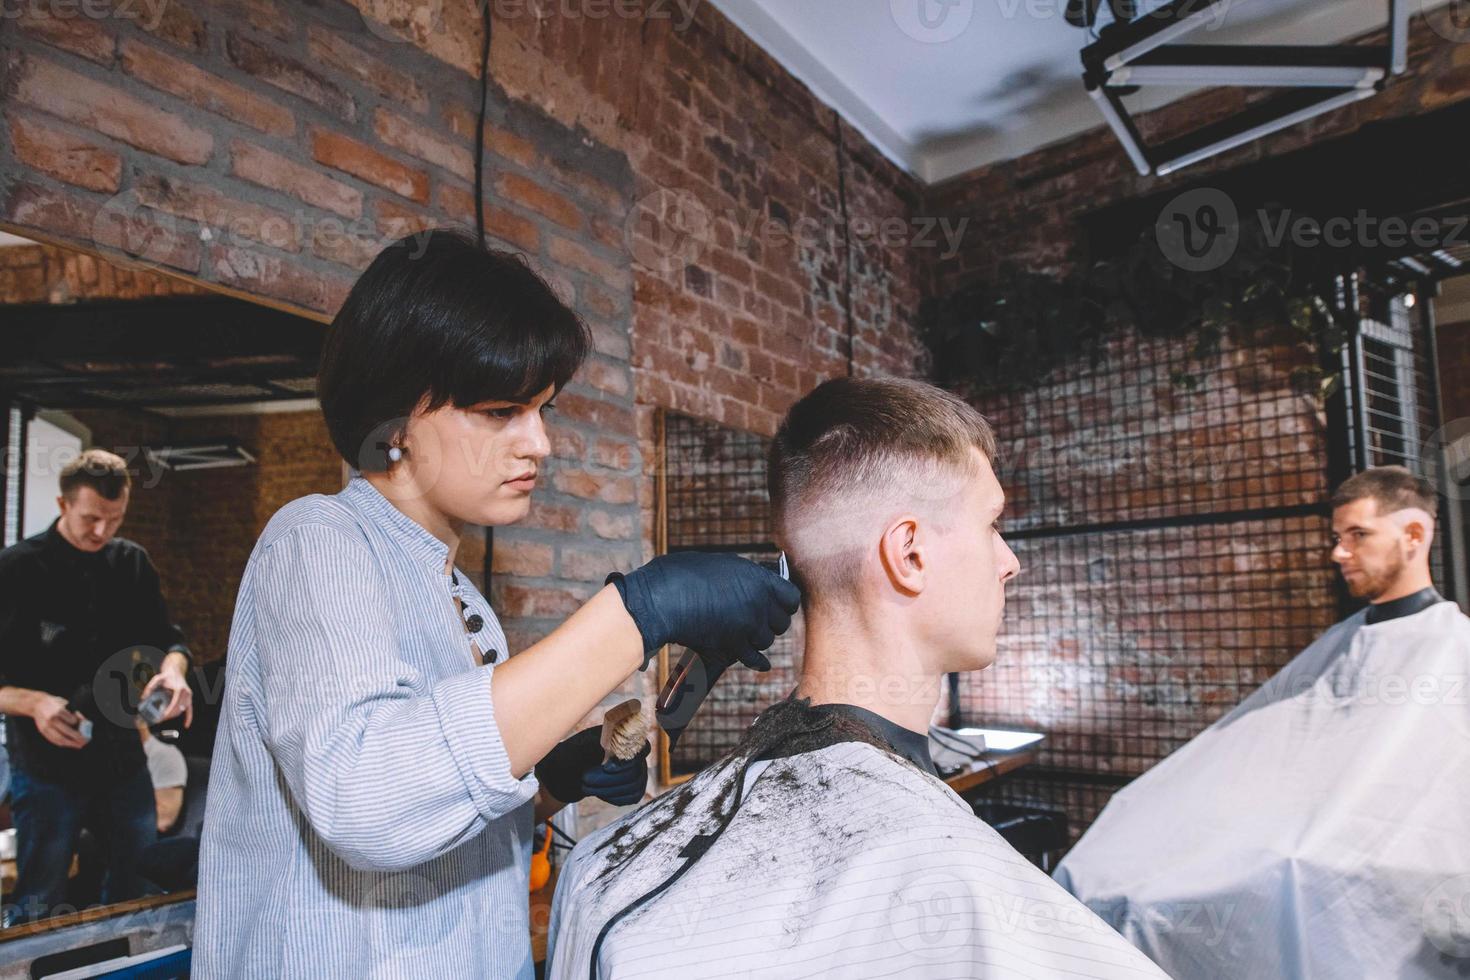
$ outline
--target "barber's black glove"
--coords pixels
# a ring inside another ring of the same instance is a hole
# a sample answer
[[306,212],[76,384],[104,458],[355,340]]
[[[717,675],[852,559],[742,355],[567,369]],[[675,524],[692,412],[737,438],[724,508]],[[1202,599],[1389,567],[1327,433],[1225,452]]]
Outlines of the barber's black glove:
[[535,774],[543,789],[558,801],[570,805],[592,795],[614,805],[625,806],[638,802],[646,791],[648,776],[647,760],[651,747],[647,742],[638,756],[631,760],[603,763],[604,751],[600,743],[601,726],[595,726],[577,733],[557,745],[535,767]]
[[606,581],[617,588],[644,641],[645,668],[659,648],[671,642],[697,650],[708,666],[719,660],[724,667],[737,660],[754,670],[768,670],[771,662],[761,653],[790,627],[792,616],[800,607],[800,589],[774,572],[737,555],[694,552],[679,552],[658,557],[627,575],[613,573]]

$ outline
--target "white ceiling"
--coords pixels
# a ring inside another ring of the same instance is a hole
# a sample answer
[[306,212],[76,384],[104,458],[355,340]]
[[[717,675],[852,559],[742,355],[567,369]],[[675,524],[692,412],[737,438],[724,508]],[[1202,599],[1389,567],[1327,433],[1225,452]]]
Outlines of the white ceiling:
[[[1103,124],[1082,86],[1079,53],[1088,37],[1062,19],[1066,0],[712,0],[722,12],[899,165],[927,183],[935,183],[994,161],[1012,158]],[[1330,44],[1386,25],[1388,0],[1224,0],[1218,16],[1186,41],[1194,42]],[[1190,89],[1153,89],[1127,99],[1130,110],[1153,108],[1188,94]],[[1149,0],[1140,7],[1154,10],[1163,0]]]

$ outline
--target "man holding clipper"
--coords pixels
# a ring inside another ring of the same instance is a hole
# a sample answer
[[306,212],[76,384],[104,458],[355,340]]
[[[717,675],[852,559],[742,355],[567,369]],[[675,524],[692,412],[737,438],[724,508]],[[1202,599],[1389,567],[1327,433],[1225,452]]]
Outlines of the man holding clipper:
[[126,704],[125,689],[92,690],[95,683],[126,685],[131,679],[115,673],[98,677],[109,657],[130,647],[145,646],[169,651],[145,692],[166,691],[170,698],[164,717],[184,714],[186,726],[192,719],[192,697],[184,674],[191,661],[179,631],[169,620],[157,572],[143,547],[116,535],[128,506],[130,479],[123,460],[110,452],[91,448],[65,467],[60,476],[59,516],[48,529],[0,552],[0,709],[7,717],[7,740],[13,763],[12,806],[18,841],[18,880],[13,902],[4,909],[4,925],[48,915],[65,902],[68,871],[81,827],[90,826],[104,842],[108,864],[101,897],[109,903],[141,894],[135,873],[137,854],[156,838],[154,802],[143,752],[133,725],[120,725],[96,708],[97,698],[112,697]]

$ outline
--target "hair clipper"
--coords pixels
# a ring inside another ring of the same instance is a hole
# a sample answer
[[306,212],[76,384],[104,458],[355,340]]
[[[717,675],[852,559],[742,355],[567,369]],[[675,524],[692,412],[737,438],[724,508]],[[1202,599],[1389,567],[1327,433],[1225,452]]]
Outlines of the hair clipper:
[[[656,702],[655,717],[659,726],[665,733],[672,748],[724,671],[723,667],[711,673],[700,656],[693,649],[687,649],[671,672]],[[790,576],[786,556],[783,550],[775,562],[757,562],[762,566],[788,580]]]

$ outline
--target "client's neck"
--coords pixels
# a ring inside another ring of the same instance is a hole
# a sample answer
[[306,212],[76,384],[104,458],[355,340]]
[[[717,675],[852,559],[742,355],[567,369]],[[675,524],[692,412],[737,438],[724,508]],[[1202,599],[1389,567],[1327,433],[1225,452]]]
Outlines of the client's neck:
[[865,708],[912,732],[926,733],[939,700],[942,676],[925,667],[927,660],[905,628],[889,619],[879,623],[859,610],[823,611],[819,606],[806,611],[806,637],[803,668],[795,695],[811,699],[814,704],[841,703]]

